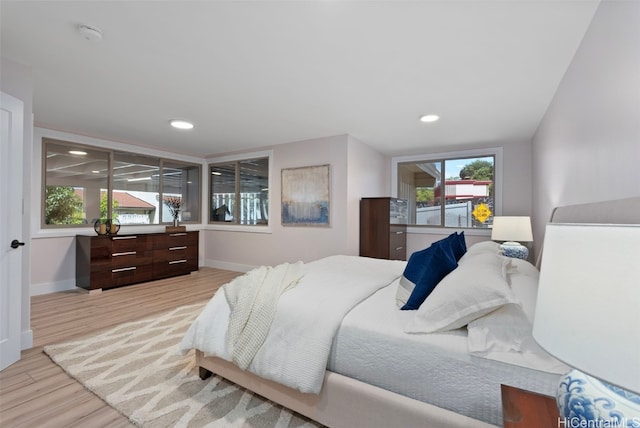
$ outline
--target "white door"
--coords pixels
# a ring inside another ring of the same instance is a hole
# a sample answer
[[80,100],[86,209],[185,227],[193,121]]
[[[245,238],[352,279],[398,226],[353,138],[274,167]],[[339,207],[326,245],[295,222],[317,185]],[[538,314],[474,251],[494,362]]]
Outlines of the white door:
[[23,122],[23,102],[1,91],[0,173],[0,370],[20,359],[20,349],[22,270],[23,239],[22,234],[23,197],[22,184]]

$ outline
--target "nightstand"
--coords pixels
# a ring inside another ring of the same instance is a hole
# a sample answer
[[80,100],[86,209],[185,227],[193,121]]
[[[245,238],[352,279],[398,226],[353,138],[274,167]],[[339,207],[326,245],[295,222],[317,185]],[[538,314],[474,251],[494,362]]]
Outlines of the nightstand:
[[551,428],[558,427],[559,419],[559,414],[555,398],[537,393],[527,391],[514,387],[505,385],[501,385],[502,407],[504,428]]

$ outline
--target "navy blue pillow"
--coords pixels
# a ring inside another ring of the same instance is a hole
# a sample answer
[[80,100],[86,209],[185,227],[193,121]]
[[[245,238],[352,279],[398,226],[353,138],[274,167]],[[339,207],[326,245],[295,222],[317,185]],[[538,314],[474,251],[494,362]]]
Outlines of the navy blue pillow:
[[434,251],[435,251],[435,247],[428,247],[428,248],[412,253],[403,273],[399,286],[404,289],[403,293],[403,303],[399,306],[403,306],[408,300],[415,287],[420,281],[429,265],[429,262]]
[[443,246],[445,250],[451,252],[456,261],[459,261],[462,256],[466,253],[466,244],[464,236],[464,231],[460,233],[453,233],[447,237],[441,240],[434,242],[432,246],[438,245]]
[[417,310],[423,302],[443,278],[457,267],[457,263],[449,245],[433,243],[435,244],[426,249],[412,254],[403,275],[416,285],[405,305],[401,307],[401,310]]
[[463,232],[459,232],[456,236],[455,243],[452,247],[453,248],[456,261],[459,261],[461,257],[465,254],[467,250],[465,238],[464,234],[464,230]]

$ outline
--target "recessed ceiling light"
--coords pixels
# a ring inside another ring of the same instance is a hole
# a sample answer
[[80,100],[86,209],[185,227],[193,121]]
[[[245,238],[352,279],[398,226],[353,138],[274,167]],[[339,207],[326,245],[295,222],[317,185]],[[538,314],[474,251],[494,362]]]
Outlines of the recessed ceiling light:
[[439,116],[434,114],[427,114],[429,115],[424,115],[420,117],[420,121],[428,123],[437,121],[438,119],[439,121]]
[[99,28],[85,24],[79,24],[77,28],[80,35],[87,40],[94,42],[102,41],[102,32]]
[[175,119],[170,121],[170,125],[175,128],[177,129],[186,130],[193,129],[194,125],[188,121]]
[[131,178],[126,181],[130,182],[145,181],[151,180],[153,178],[150,176],[146,177]]
[[101,172],[98,170],[92,170],[92,173],[97,174]]
[[78,150],[71,150],[67,152],[70,154],[77,155],[87,155],[87,152]]
[[212,171],[211,174],[214,175],[222,175],[222,173],[217,171]]

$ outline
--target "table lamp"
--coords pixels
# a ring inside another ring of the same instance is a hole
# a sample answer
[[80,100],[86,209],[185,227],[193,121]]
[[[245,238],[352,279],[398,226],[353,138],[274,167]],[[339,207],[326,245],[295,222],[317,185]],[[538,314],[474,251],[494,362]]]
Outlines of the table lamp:
[[533,337],[545,350],[573,368],[560,380],[556,398],[561,420],[574,426],[640,427],[640,225],[548,224],[546,229],[533,331]]
[[514,257],[527,260],[529,251],[527,247],[521,244],[517,241],[528,242],[533,241],[532,231],[530,217],[526,216],[498,216],[493,218],[492,234],[491,239],[495,241],[506,241],[501,244],[502,254],[509,257]]

